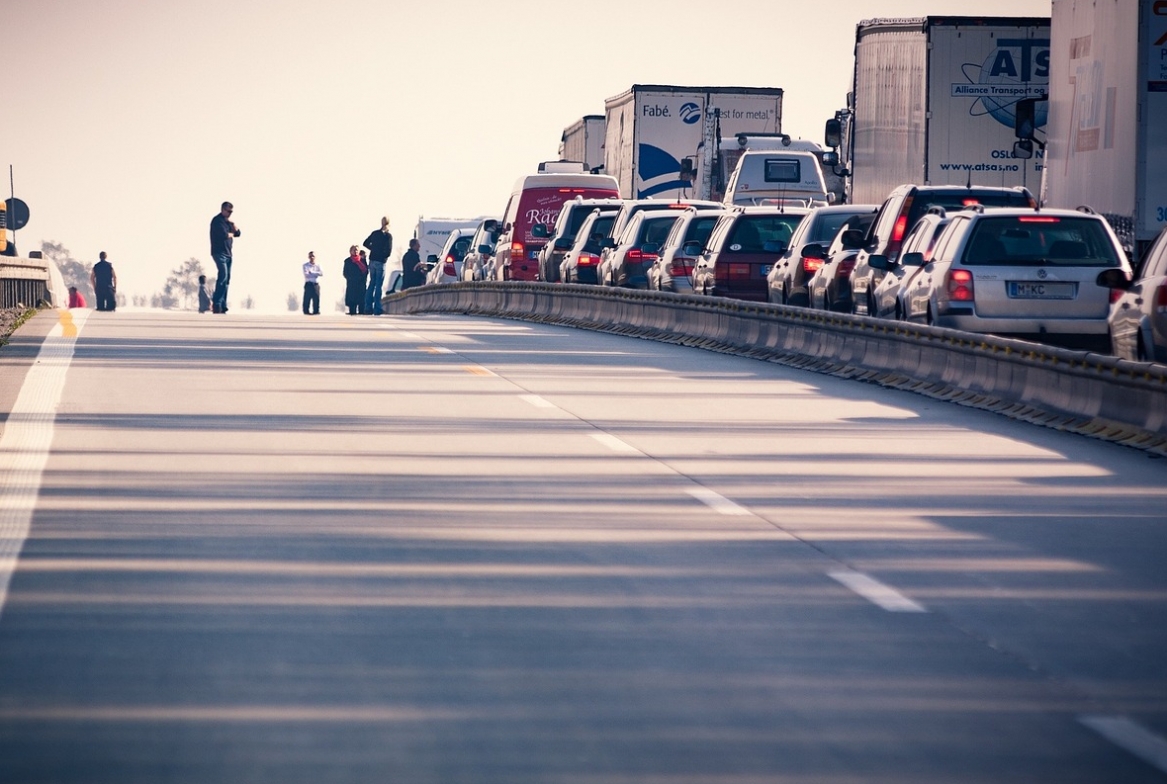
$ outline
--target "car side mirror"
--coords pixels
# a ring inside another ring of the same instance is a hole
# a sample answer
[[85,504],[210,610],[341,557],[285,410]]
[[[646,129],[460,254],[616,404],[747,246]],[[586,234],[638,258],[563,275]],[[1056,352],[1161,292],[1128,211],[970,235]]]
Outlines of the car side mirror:
[[426,259],[426,263],[432,265],[437,263],[439,259],[436,254],[429,254]]
[[844,249],[854,250],[862,247],[864,239],[864,231],[856,229],[851,229],[844,231],[841,239],[841,243]]
[[821,260],[826,258],[825,250],[820,243],[812,243],[803,247],[801,254],[803,258],[817,259]]
[[768,241],[763,244],[763,252],[770,253],[781,254],[786,252],[788,246],[785,242],[777,241]]
[[566,238],[558,238],[553,245],[554,250],[561,251],[568,251],[572,246],[572,241]]
[[923,267],[926,263],[922,252],[911,252],[903,255],[900,260],[901,264],[906,267]]
[[834,167],[838,166],[839,160],[838,152],[833,151],[827,151],[822,153],[821,162],[823,166],[834,168]]
[[497,232],[499,229],[499,221],[491,219],[484,222],[483,227],[485,231],[490,232]]
[[659,253],[660,247],[661,247],[660,243],[655,243],[649,242],[641,245],[640,249],[643,254],[653,255]]
[[690,257],[695,257],[701,254],[702,248],[701,243],[694,241],[684,243],[681,250],[684,255]]
[[604,249],[613,249],[617,247],[617,244],[615,240],[611,238],[607,238],[602,241],[601,246]]
[[888,270],[893,266],[892,264],[886,255],[877,254],[875,255],[870,255],[867,260],[869,266],[874,269],[883,270]]
[[542,223],[538,223],[533,226],[531,230],[532,236],[536,238],[547,239],[550,235],[549,230],[546,224]]
[[492,245],[484,244],[478,246],[478,250],[479,254],[490,256],[494,253],[494,248]]
[[1097,276],[1096,283],[1100,286],[1111,289],[1123,290],[1124,291],[1130,289],[1132,285],[1132,281],[1127,275],[1126,271],[1120,268],[1111,268],[1103,271]]

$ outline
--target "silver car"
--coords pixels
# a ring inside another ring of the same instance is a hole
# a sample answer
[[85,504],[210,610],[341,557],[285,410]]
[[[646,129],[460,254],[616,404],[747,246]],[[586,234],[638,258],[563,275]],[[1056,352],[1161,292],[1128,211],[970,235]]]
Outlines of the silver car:
[[973,332],[1012,336],[1085,348],[1106,345],[1111,292],[1100,273],[1114,268],[1129,276],[1129,265],[1117,237],[1102,216],[1084,211],[976,207],[950,214],[951,222],[937,240],[933,256],[908,283],[903,298],[910,320]]
[[1112,351],[1117,356],[1128,359],[1167,363],[1167,230],[1163,230],[1147,253],[1133,281],[1129,281],[1115,273],[1106,273],[1116,293],[1109,317],[1109,328]]
[[657,259],[648,271],[650,289],[687,293],[692,293],[693,267],[718,219],[727,212],[723,209],[709,209],[693,207],[683,211],[660,249]]

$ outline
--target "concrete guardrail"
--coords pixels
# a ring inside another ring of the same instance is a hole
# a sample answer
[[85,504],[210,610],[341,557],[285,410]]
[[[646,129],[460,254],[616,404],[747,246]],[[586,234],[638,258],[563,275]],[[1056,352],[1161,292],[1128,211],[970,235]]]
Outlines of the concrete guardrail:
[[53,302],[50,269],[51,264],[47,260],[0,256],[0,308],[37,307],[41,302]]
[[1167,455],[1167,366],[940,328],[783,306],[691,295],[537,283],[462,283],[417,288],[385,297],[385,311],[392,314],[454,313],[526,320],[624,334],[740,355],[911,391],[1035,423]]

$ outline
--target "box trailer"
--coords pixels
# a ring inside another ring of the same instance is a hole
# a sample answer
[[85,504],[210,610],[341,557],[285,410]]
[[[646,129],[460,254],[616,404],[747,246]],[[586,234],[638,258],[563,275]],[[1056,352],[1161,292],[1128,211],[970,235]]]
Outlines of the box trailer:
[[1044,202],[1052,207],[1088,206],[1105,216],[1135,258],[1167,224],[1167,2],[1155,0],[1054,0],[1052,8],[1051,70],[1046,168],[1042,191]]
[[603,115],[587,115],[563,130],[559,150],[559,158],[562,160],[583,162],[589,171],[595,171],[602,168],[604,163],[605,119]]
[[[905,183],[939,185],[1026,186],[1035,191],[1040,187],[1042,157],[1026,160],[1013,157],[1015,106],[1021,99],[1044,97],[1049,87],[1050,19],[1041,17],[927,17],[865,20],[857,24],[852,92],[849,98],[849,148],[843,155],[851,172],[850,203],[881,203],[894,188]],[[1035,118],[1039,128],[1045,125],[1045,111]]]
[[617,178],[622,198],[694,198],[699,191],[702,179],[707,176],[703,152],[707,115],[711,109],[718,108],[722,138],[739,134],[776,134],[781,132],[782,88],[720,87],[689,87],[658,85],[633,85],[629,90],[605,101],[605,125],[604,172]]

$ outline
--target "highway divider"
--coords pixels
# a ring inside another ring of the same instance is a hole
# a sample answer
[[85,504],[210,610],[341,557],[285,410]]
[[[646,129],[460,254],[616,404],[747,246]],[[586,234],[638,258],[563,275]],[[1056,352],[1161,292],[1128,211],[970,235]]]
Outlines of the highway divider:
[[911,391],[1062,430],[1088,435],[1167,456],[1167,366],[1122,360],[1115,357],[945,329],[807,309],[710,297],[576,285],[486,282],[426,286],[387,296],[383,304],[388,314],[451,313],[515,319],[617,333],[744,356]]
[[49,264],[47,260],[18,257],[0,256],[0,308],[31,307],[38,307],[42,302],[51,301]]

